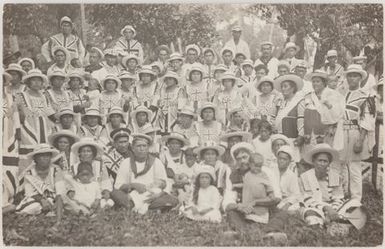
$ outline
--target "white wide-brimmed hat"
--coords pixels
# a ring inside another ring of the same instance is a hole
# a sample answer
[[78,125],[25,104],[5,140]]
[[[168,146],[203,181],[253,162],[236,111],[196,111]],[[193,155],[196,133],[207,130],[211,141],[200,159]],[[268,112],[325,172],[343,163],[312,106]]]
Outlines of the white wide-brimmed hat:
[[149,145],[150,145],[154,142],[153,141],[152,137],[143,133],[134,133],[130,135],[134,138],[133,139],[132,141],[133,141],[140,138],[147,140]]
[[85,138],[82,138],[77,142],[72,145],[71,150],[74,155],[78,157],[79,155],[79,149],[84,146],[90,146],[95,148],[97,152],[97,157],[100,156],[102,156],[104,152],[102,146],[98,143],[92,138],[88,137],[83,137]]
[[367,60],[367,56],[363,55],[361,55],[353,57],[353,63],[356,63],[358,61],[363,61]]
[[226,66],[223,64],[219,64],[215,67],[214,72],[214,73],[219,70],[221,71],[225,71],[224,72],[228,70]]
[[194,108],[193,107],[189,105],[185,105],[178,113],[179,114],[183,114],[188,115],[194,118],[196,115],[194,111]]
[[283,60],[279,61],[279,62],[277,66],[277,69],[281,67],[286,67],[290,72],[290,65],[286,60]]
[[45,86],[48,84],[48,80],[46,76],[38,69],[34,68],[36,69],[31,69],[22,79],[23,83],[26,84],[28,80],[34,77],[37,77],[42,79],[44,87]]
[[183,62],[183,58],[181,54],[177,52],[175,52],[171,54],[169,60],[168,58],[168,62],[171,62],[175,60],[179,60]]
[[95,51],[99,54],[100,58],[103,58],[104,54],[101,49],[100,49],[96,47],[93,47],[89,50],[91,51]]
[[169,135],[165,135],[167,136],[162,137],[162,139],[165,143],[169,143],[167,142],[171,139],[174,139],[179,141],[183,143],[183,146],[181,147],[189,146],[190,144],[189,140],[182,134],[175,132],[173,132]]
[[35,155],[40,154],[46,153],[50,153],[52,154],[52,158],[56,157],[59,153],[60,152],[50,146],[49,144],[43,143],[41,144],[39,144],[34,147],[33,151],[28,154],[27,153],[27,158],[31,160],[32,160]]
[[112,75],[107,75],[101,82],[101,84],[105,90],[105,83],[107,80],[111,80],[115,81],[116,85],[116,89],[120,88],[121,82],[121,81],[117,76],[110,74]]
[[234,132],[229,132],[225,134],[220,136],[220,140],[226,142],[228,142],[228,139],[232,137],[240,137],[242,138],[242,142],[246,142],[251,140],[252,136],[252,134],[248,132],[242,131],[232,131]]
[[125,67],[127,66],[127,62],[132,59],[136,60],[137,64],[140,65],[141,63],[140,58],[137,56],[133,54],[130,54],[126,55],[124,58],[123,56],[122,63]]
[[367,72],[364,70],[363,70],[361,65],[357,64],[351,64],[353,65],[349,65],[346,71],[344,73],[346,77],[349,73],[357,73],[361,75],[362,79],[365,79],[367,76]]
[[241,67],[243,67],[247,65],[251,66],[251,67],[255,66],[253,65],[253,61],[251,59],[247,59],[244,61],[243,62],[241,65]]
[[119,128],[114,130],[109,134],[112,139],[114,140],[118,137],[128,137],[129,139],[131,132],[131,130],[127,128]]
[[224,47],[221,51],[221,54],[222,56],[225,51],[230,51],[232,53],[233,57],[235,56],[234,51],[232,48],[228,47]]
[[260,45],[260,47],[267,45],[271,46],[272,48],[274,46],[272,42],[268,41],[263,41]]
[[19,64],[13,63],[11,63],[7,68],[6,70],[5,68],[5,72],[10,73],[11,71],[15,71],[21,74],[22,76],[22,77],[26,75],[26,73]]
[[93,108],[89,108],[85,110],[85,114],[83,114],[84,117],[91,116],[95,116],[101,118],[102,118],[103,115],[101,115],[99,109]]
[[71,23],[69,24],[73,25],[73,23],[70,17],[66,16],[63,16],[60,21],[60,25],[61,27],[63,23],[66,22]]
[[327,153],[331,155],[332,159],[331,163],[339,160],[339,154],[337,150],[333,149],[330,145],[325,143],[320,143],[322,144],[317,144],[311,149],[304,155],[304,160],[308,163],[312,164],[313,156],[319,153]]
[[59,112],[55,113],[57,114],[55,115],[58,120],[60,120],[60,118],[64,115],[69,114],[73,116],[75,115],[75,114],[71,108],[65,108],[61,109]]
[[338,54],[336,50],[329,50],[326,55],[326,59],[330,57],[337,57]]
[[217,109],[216,105],[211,102],[206,102],[199,108],[198,112],[201,117],[202,115],[202,113],[204,109],[211,108],[214,110],[214,113],[217,113]]
[[188,50],[192,49],[196,51],[197,51],[197,55],[200,56],[201,52],[201,50],[199,46],[195,44],[191,44],[187,46],[186,47],[185,52],[187,55]]
[[280,140],[278,139],[285,141],[285,142],[287,145],[291,145],[291,140],[286,136],[282,134],[275,134],[271,135],[271,139],[270,137],[272,143],[276,140]]
[[281,84],[285,81],[291,81],[295,83],[297,87],[297,92],[301,90],[303,87],[304,83],[302,79],[298,76],[294,74],[286,74],[288,75],[284,75],[280,76],[274,80],[274,86],[277,91],[282,92]]
[[287,154],[291,157],[291,161],[293,161],[295,156],[294,153],[292,146],[288,145],[285,145],[281,146],[277,152],[277,155],[282,152],[283,152]]
[[164,82],[166,79],[167,78],[172,78],[176,80],[178,86],[179,82],[180,84],[180,79],[179,75],[175,72],[171,71],[167,71],[167,72],[163,77]]
[[73,143],[78,142],[80,139],[80,137],[76,135],[73,131],[69,130],[63,129],[48,136],[48,140],[50,145],[53,146],[55,146],[55,142],[61,137],[67,137],[73,140]]
[[20,64],[20,67],[23,62],[28,62],[32,65],[32,69],[35,68],[35,64],[33,60],[31,58],[27,58],[27,57],[25,58],[21,58],[18,62],[19,66]]
[[300,49],[300,47],[293,42],[288,42],[285,46],[284,50],[285,52],[290,48],[295,48],[297,53]]
[[138,75],[139,75],[139,79],[140,79],[142,74],[150,74],[153,80],[156,76],[156,75],[154,71],[153,71],[151,66],[150,65],[146,65],[144,66],[143,66]]
[[296,69],[297,67],[302,68],[303,68],[307,69],[308,67],[308,65],[306,61],[301,59],[302,60],[298,60],[297,64],[295,65]]
[[84,82],[84,78],[83,74],[78,71],[74,71],[70,73],[66,76],[70,79],[73,78],[77,78],[81,81],[79,82]]
[[257,82],[256,87],[259,91],[261,91],[260,88],[260,87],[262,83],[267,82],[271,84],[272,89],[274,89],[274,80],[268,76],[264,76],[259,80],[261,81]]
[[328,80],[328,76],[327,72],[326,72],[322,70],[315,70],[314,72],[310,74],[310,79],[314,79],[312,78],[317,77],[324,79],[326,81]]
[[220,156],[225,153],[225,148],[214,141],[206,141],[198,147],[194,149],[194,153],[200,156],[201,158],[201,152],[203,152],[205,150],[212,149],[210,150],[215,150],[218,154]]
[[106,56],[109,55],[115,57],[119,56],[118,55],[118,51],[116,49],[108,48],[109,49],[105,49],[103,53],[105,57]]
[[137,80],[137,75],[129,72],[123,71],[118,75],[118,77],[120,80],[125,79],[130,79]]
[[216,179],[215,170],[216,169],[212,166],[204,164],[201,164],[197,166],[196,171],[196,176],[198,177],[200,174],[205,173],[209,174],[214,180]]
[[69,52],[65,47],[61,46],[58,46],[58,45],[52,48],[52,56],[53,54],[54,56],[57,51],[61,51],[65,54],[66,58],[66,60],[67,62],[70,58]]
[[121,115],[123,119],[123,109],[121,107],[117,106],[113,106],[110,110],[108,114],[107,113],[107,118],[109,119],[111,115],[116,114]]
[[233,82],[234,84],[237,80],[237,78],[234,73],[230,72],[231,71],[227,71],[221,76],[220,80],[223,84],[223,81],[227,79],[232,80],[233,80]]
[[143,105],[139,105],[141,106],[136,107],[131,113],[130,115],[132,120],[136,120],[136,117],[137,113],[142,112],[146,113],[149,120],[150,120],[152,115],[152,111],[150,110],[145,106]]
[[47,76],[50,83],[52,78],[53,77],[60,77],[64,78],[64,81],[67,81],[68,79],[67,74],[62,70],[57,70],[50,72]]
[[128,30],[132,31],[134,35],[133,34],[134,38],[136,35],[136,31],[133,26],[129,25],[124,26],[121,30],[120,33],[123,37],[125,31]]
[[193,65],[189,73],[189,81],[191,81],[191,76],[194,71],[197,71],[201,73],[202,76],[202,78],[205,73],[203,67],[198,64],[195,65]]
[[233,146],[232,147],[230,151],[231,156],[234,160],[235,158],[234,153],[240,149],[242,149],[247,150],[250,154],[255,152],[255,148],[254,147],[251,143],[247,142],[242,142],[238,143]]

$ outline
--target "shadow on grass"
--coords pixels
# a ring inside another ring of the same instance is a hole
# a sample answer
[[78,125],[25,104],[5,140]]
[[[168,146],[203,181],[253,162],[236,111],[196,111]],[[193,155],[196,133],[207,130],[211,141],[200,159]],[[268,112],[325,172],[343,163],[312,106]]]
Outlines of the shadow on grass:
[[[64,219],[58,232],[54,233],[48,229],[55,223],[55,217],[30,216],[11,214],[3,216],[3,236],[5,245],[22,246],[270,246],[262,241],[261,225],[256,224],[251,226],[247,233],[240,234],[234,238],[228,239],[223,236],[223,232],[229,230],[229,226],[225,221],[220,224],[190,221],[174,213],[158,214],[153,213],[142,216],[120,210],[109,210],[92,219],[81,216],[68,215]],[[369,212],[369,220],[367,224],[361,231],[351,230],[347,237],[333,237],[327,234],[325,229],[306,227],[303,222],[294,217],[290,218],[285,228],[289,241],[289,246],[377,246],[383,243],[383,198],[381,194],[376,195],[370,185],[365,185],[364,190],[365,195],[363,201]],[[12,230],[24,238],[17,238],[10,236]]]

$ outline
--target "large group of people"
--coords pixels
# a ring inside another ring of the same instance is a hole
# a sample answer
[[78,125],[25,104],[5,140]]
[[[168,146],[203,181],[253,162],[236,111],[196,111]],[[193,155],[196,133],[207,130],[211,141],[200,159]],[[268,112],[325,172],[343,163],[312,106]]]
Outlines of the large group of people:
[[63,17],[60,22],[61,33],[52,36],[40,49],[51,65],[45,73],[38,69],[31,58],[24,58],[4,66],[3,81],[3,212],[55,215],[57,219],[56,229],[65,213],[81,213],[88,216],[96,216],[101,209],[124,208],[142,214],[153,211],[163,213],[174,209],[189,219],[212,222],[224,222],[225,218],[234,230],[243,230],[249,222],[263,223],[266,235],[276,238],[284,236],[283,228],[289,216],[297,214],[309,225],[323,225],[335,222],[350,223],[359,229],[366,223],[361,201],[363,194],[361,161],[370,157],[373,149],[376,118],[382,121],[383,79],[378,80],[366,70],[367,57],[363,56],[354,57],[352,64],[345,68],[339,64],[337,50],[328,50],[325,65],[310,72],[306,61],[296,58],[299,47],[290,41],[284,47],[284,59],[279,60],[272,55],[274,43],[261,42],[261,55],[253,62],[248,44],[241,39],[242,29],[238,25],[232,28],[232,38],[219,53],[211,48],[201,48],[195,44],[188,44],[183,52],[173,52],[165,45],[157,47],[158,58],[149,64],[144,63],[145,52],[140,42],[135,40],[136,30],[131,24],[124,27],[115,45],[104,50],[94,47],[86,51],[80,38],[72,33],[74,23],[69,17]]

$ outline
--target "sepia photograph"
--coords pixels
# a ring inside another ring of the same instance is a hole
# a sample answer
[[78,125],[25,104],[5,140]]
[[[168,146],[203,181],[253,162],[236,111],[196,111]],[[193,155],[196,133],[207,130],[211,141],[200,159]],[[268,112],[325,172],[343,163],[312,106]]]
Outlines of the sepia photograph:
[[377,247],[383,245],[383,149],[384,145],[383,112],[383,5],[371,3],[319,4],[269,3],[102,3],[2,3],[2,10],[2,161],[2,246],[31,246],[83,246],[254,247]]

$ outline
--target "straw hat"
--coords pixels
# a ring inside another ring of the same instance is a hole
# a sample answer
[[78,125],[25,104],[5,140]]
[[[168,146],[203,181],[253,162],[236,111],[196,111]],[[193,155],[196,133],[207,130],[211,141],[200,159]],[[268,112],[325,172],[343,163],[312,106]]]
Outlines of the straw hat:
[[353,57],[353,63],[359,62],[362,61],[366,61],[367,60],[367,56],[363,55],[359,55],[361,56],[357,56]]
[[156,132],[160,130],[160,128],[156,127],[152,127],[154,126],[150,123],[146,123],[141,129],[141,133],[148,135],[151,133],[152,133]]
[[60,120],[60,118],[64,115],[68,114],[74,116],[75,114],[72,109],[68,108],[64,108],[62,109],[57,113],[56,114],[57,119]]
[[67,130],[63,129],[48,136],[48,140],[50,145],[53,146],[55,146],[56,141],[61,137],[67,137],[73,140],[73,143],[78,142],[80,139],[80,137],[76,135],[73,131],[69,130]]
[[175,52],[171,54],[169,59],[168,60],[169,63],[173,61],[174,60],[179,60],[183,62],[183,58],[181,54],[177,52]]
[[203,54],[204,56],[207,52],[211,52],[214,56],[215,57],[216,57],[216,53],[215,53],[214,49],[210,48],[204,48],[203,50]]
[[127,128],[119,128],[114,130],[110,133],[110,137],[114,140],[120,137],[128,137],[129,139],[131,132],[131,130]]
[[361,65],[355,64],[351,64],[353,65],[349,65],[346,71],[344,73],[346,77],[349,73],[359,73],[361,75],[362,79],[365,79],[367,76],[367,72],[364,70],[363,70]]
[[118,77],[120,80],[125,79],[130,79],[137,80],[137,76],[136,75],[129,72],[123,71],[118,75]]
[[192,49],[196,51],[197,51],[197,55],[200,56],[201,52],[201,50],[198,45],[194,44],[189,44],[191,45],[186,46],[185,52],[187,55],[188,50]]
[[51,78],[54,77],[63,77],[65,82],[66,80],[67,82],[68,78],[64,71],[62,70],[56,70],[51,72],[50,72],[47,77],[48,77],[49,82],[51,82]]
[[281,152],[283,152],[289,155],[291,159],[292,162],[294,158],[294,153],[293,148],[289,145],[284,145],[277,151],[277,155]]
[[52,154],[51,158],[52,158],[56,157],[59,153],[56,149],[52,148],[49,144],[43,143],[41,144],[39,144],[34,147],[33,151],[28,154],[27,153],[27,158],[31,160],[32,160],[35,155],[46,153],[50,153]]
[[127,62],[131,59],[137,60],[136,61],[139,66],[141,62],[139,58],[139,57],[133,54],[130,54],[126,55],[124,58],[123,56],[122,63],[125,67],[127,66]]
[[336,50],[329,50],[326,55],[326,59],[330,57],[337,57],[338,55],[338,54]]
[[65,54],[67,62],[69,60],[70,56],[68,51],[65,47],[61,46],[56,46],[52,48],[52,55],[56,55],[54,54],[58,51],[62,51]]
[[48,80],[46,76],[38,69],[31,69],[22,79],[23,83],[26,84],[27,84],[28,80],[34,77],[37,77],[42,79],[43,83],[43,85],[47,85],[48,84]]
[[139,75],[139,78],[143,77],[140,75],[145,74],[150,74],[153,80],[156,76],[156,75],[154,71],[153,71],[151,66],[150,65],[147,65],[143,66],[141,71],[140,71],[138,75]]
[[178,114],[182,114],[191,116],[193,119],[196,115],[194,111],[193,107],[192,107],[189,105],[185,105],[178,113]]
[[225,151],[225,149],[224,147],[217,144],[216,142],[212,141],[206,141],[198,147],[194,149],[194,153],[200,156],[201,158],[201,153],[205,150],[211,149],[216,151],[220,157]]
[[228,139],[232,137],[240,137],[242,138],[242,142],[250,141],[252,137],[251,133],[243,131],[233,131],[235,132],[230,132],[225,134],[221,136],[220,135],[220,140],[224,142],[228,142]]
[[123,117],[123,109],[121,107],[117,106],[113,106],[110,110],[108,114],[107,115],[107,119],[109,119],[111,115],[116,114],[121,115],[122,119]]
[[135,140],[141,138],[147,140],[149,145],[151,145],[153,142],[153,140],[151,136],[141,133],[133,133],[132,136],[133,138],[132,142],[133,144]]
[[286,136],[282,134],[274,134],[272,135],[271,136],[271,142],[273,143],[274,141],[279,139],[285,141],[286,144],[289,145],[291,144],[291,140]]
[[13,63],[9,64],[9,65],[5,71],[5,72],[10,73],[11,71],[15,71],[21,74],[22,77],[26,75],[26,73],[19,64]]
[[20,66],[21,66],[23,62],[29,62],[32,66],[32,68],[35,68],[35,64],[34,61],[30,58],[23,58],[19,60],[18,63]]
[[234,57],[236,58],[237,57],[240,55],[241,55],[246,59],[247,58],[246,54],[241,51],[237,51],[239,52],[236,52]]
[[237,79],[234,74],[235,73],[229,72],[231,71],[226,71],[222,76],[220,80],[221,80],[221,82],[222,84],[224,80],[229,79],[227,80],[232,80],[233,82],[233,86],[237,80]]
[[227,119],[229,120],[231,119],[233,114],[239,112],[243,117],[244,119],[245,117],[245,115],[244,115],[242,107],[238,105],[238,106],[231,107],[231,110],[230,108],[227,114]]
[[116,89],[118,89],[120,87],[121,83],[121,81],[117,76],[113,75],[107,75],[101,82],[101,84],[105,90],[105,84],[107,80],[111,80],[115,81],[116,85]]
[[231,31],[239,32],[243,31],[242,30],[241,26],[237,25],[233,27]]
[[260,46],[261,47],[266,46],[264,45],[268,45],[272,47],[274,46],[272,42],[268,41],[265,41],[261,43]]
[[274,80],[272,79],[268,76],[264,76],[259,80],[261,81],[257,82],[256,86],[259,91],[261,91],[260,87],[262,83],[266,82],[270,83],[272,88],[274,89]]
[[198,112],[201,117],[202,115],[202,113],[204,109],[211,108],[214,110],[214,113],[217,113],[217,110],[216,105],[215,105],[211,102],[207,102],[205,103],[199,108]]
[[298,67],[307,69],[308,67],[308,65],[305,60],[298,60],[298,63],[294,66],[297,68]]
[[136,117],[137,113],[142,112],[146,113],[148,118],[149,119],[150,119],[152,115],[152,111],[147,108],[146,106],[142,105],[141,105],[137,107],[136,106],[135,110],[132,111],[130,115],[132,120],[136,120]]
[[97,157],[103,155],[103,149],[100,145],[100,144],[96,142],[93,138],[87,137],[83,137],[85,138],[82,138],[77,142],[72,145],[71,150],[74,155],[78,157],[79,155],[79,149],[84,146],[90,146],[95,148],[97,152]]
[[247,142],[241,142],[236,144],[231,148],[230,153],[233,159],[235,159],[235,157],[234,153],[240,149],[242,149],[247,150],[250,154],[255,152],[255,148],[254,147],[251,143]]
[[191,76],[194,71],[197,71],[201,73],[202,76],[202,78],[205,73],[203,67],[198,64],[195,65],[193,65],[189,73],[189,81],[191,81]]
[[100,114],[99,109],[93,108],[89,108],[85,110],[85,114],[83,115],[84,117],[91,116],[95,116],[101,118],[102,118],[103,115]]
[[315,77],[319,77],[325,80],[326,82],[328,79],[328,75],[325,71],[321,70],[315,70],[314,72],[310,74],[310,78],[313,79]]
[[104,54],[102,51],[101,49],[100,51],[100,49],[96,47],[92,47],[90,50],[91,52],[94,51],[98,53],[101,58],[103,58]]
[[132,31],[134,35],[133,34],[134,38],[136,35],[136,31],[133,26],[129,25],[127,25],[123,27],[120,32],[121,35],[124,36],[124,32],[127,30]]
[[150,64],[151,68],[157,67],[161,73],[164,69],[163,63],[159,61],[156,61]]
[[181,83],[180,82],[180,78],[179,75],[175,72],[171,71],[167,71],[167,72],[163,77],[164,82],[166,78],[172,78],[176,80],[177,84]]
[[215,67],[214,72],[215,74],[217,70],[219,70],[224,71],[224,72],[228,70],[226,66],[223,64],[219,64]]
[[165,135],[167,136],[162,137],[162,140],[166,143],[168,143],[169,140],[174,139],[175,139],[183,143],[183,146],[181,147],[189,146],[190,144],[189,140],[182,134],[176,132],[173,132],[169,135]]
[[241,67],[243,67],[247,65],[251,66],[252,68],[253,66],[253,61],[250,59],[246,59],[241,65]]
[[295,83],[297,87],[297,91],[300,91],[303,87],[304,83],[302,79],[298,76],[294,74],[286,74],[288,75],[284,75],[280,76],[274,80],[274,86],[277,91],[282,92],[281,85],[284,81],[291,81]]
[[290,72],[290,65],[286,60],[282,60],[280,61],[279,62],[277,68],[277,69],[281,67],[286,67]]
[[103,54],[105,55],[103,56],[111,55],[109,56],[117,57],[118,55],[117,51],[115,49],[107,48],[109,49],[105,49]]
[[291,48],[295,48],[297,53],[300,49],[300,47],[293,42],[288,42],[285,46],[284,50],[285,52],[289,49]]
[[216,179],[215,170],[216,169],[212,166],[203,164],[200,164],[196,169],[196,176],[198,177],[200,174],[205,173],[209,174],[214,180]]
[[318,153],[327,153],[331,155],[332,159],[331,163],[339,160],[339,154],[337,150],[333,149],[330,145],[325,143],[320,143],[322,144],[317,144],[310,150],[304,155],[304,160],[308,163],[312,164],[313,162],[312,160],[314,155],[315,155]]
[[84,81],[84,77],[81,73],[77,71],[74,71],[72,72],[66,76],[70,79],[73,78],[77,78],[81,80],[79,81],[83,83]]
[[61,25],[65,22],[71,23],[69,24],[73,25],[73,23],[71,19],[72,18],[67,17],[69,16],[65,16],[61,18],[60,22],[60,26],[63,26]]

